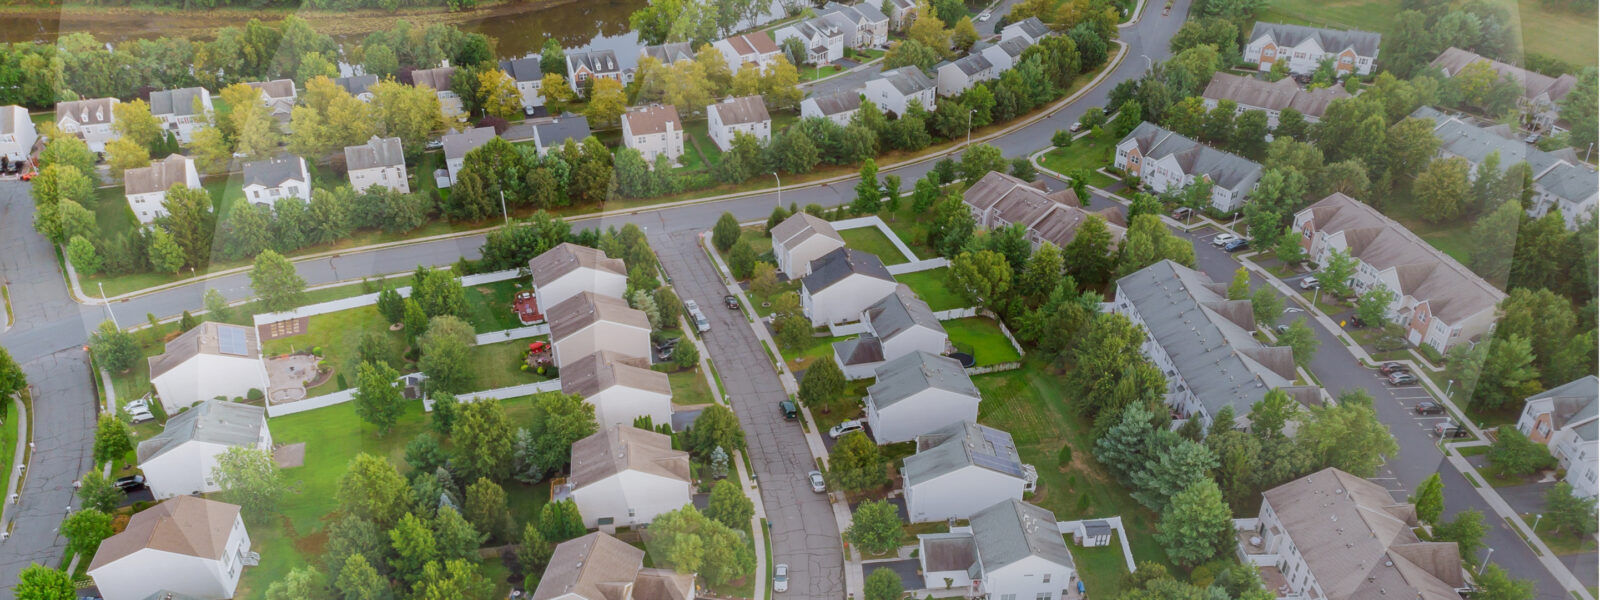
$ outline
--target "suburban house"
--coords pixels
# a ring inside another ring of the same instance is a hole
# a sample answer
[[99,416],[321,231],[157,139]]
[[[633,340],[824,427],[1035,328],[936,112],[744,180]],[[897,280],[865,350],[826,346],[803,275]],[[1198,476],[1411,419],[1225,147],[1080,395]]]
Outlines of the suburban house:
[[584,292],[621,299],[626,292],[627,270],[623,260],[606,256],[602,250],[565,242],[530,259],[528,267],[537,303],[541,307],[552,307],[567,299]]
[[865,329],[858,337],[832,344],[834,354],[833,359],[847,378],[852,380],[873,377],[886,362],[919,352],[925,352],[937,355],[943,354],[949,347],[948,335],[926,302],[917,297],[908,286],[899,283],[894,291],[866,308],[860,316],[860,323]]
[[37,132],[27,109],[16,105],[0,106],[0,156],[12,162],[24,161],[30,156],[38,137]]
[[1077,584],[1076,567],[1054,514],[1048,510],[1016,499],[1007,499],[972,514],[967,527],[951,527],[950,533],[919,534],[919,556],[925,589],[965,589],[969,594],[991,598],[1047,600],[1063,600]]
[[271,116],[281,124],[289,123],[292,111],[296,103],[297,93],[294,81],[290,79],[279,79],[263,82],[249,82],[247,85],[261,92],[263,105],[267,107]]
[[827,19],[844,33],[844,45],[854,48],[873,48],[883,46],[888,40],[889,18],[880,11],[878,6],[871,2],[862,2],[855,4],[846,5],[830,1],[818,12],[819,18]]
[[679,61],[691,62],[695,60],[696,52],[691,42],[674,42],[658,45],[643,46],[640,50],[640,58],[648,57],[653,58],[663,65],[671,65]]
[[434,90],[436,95],[440,102],[441,112],[447,121],[463,115],[464,111],[463,100],[452,90],[451,83],[455,68],[450,66],[444,66],[435,68],[415,70],[411,72],[412,84],[417,87],[424,87]]
[[904,478],[905,500],[910,522],[934,522],[952,519],[966,519],[998,503],[1021,499],[1024,493],[1034,490],[1037,475],[1033,467],[1022,463],[1010,433],[969,421],[963,420],[938,427],[927,433],[916,436],[916,453],[904,459],[901,472]]
[[885,444],[909,441],[956,423],[977,421],[981,397],[960,363],[952,358],[919,350],[889,361],[876,370],[876,382],[868,388],[865,403],[868,423],[877,443]]
[[630,428],[637,417],[650,417],[652,424],[670,424],[672,391],[667,374],[651,370],[648,359],[629,358],[604,349],[579,359],[560,371],[561,392],[580,396],[595,407],[595,418],[601,429],[618,425]]
[[1139,177],[1144,187],[1156,192],[1166,192],[1182,188],[1200,179],[1212,182],[1212,208],[1223,213],[1230,213],[1241,209],[1246,196],[1259,180],[1262,170],[1259,164],[1236,155],[1215,149],[1146,121],[1140,124],[1117,144],[1114,166],[1132,177]]
[[1352,73],[1365,76],[1371,73],[1378,56],[1381,34],[1356,30],[1339,30],[1257,21],[1242,52],[1245,62],[1257,64],[1260,71],[1269,71],[1274,63],[1287,60],[1290,73],[1305,75],[1313,73],[1324,59],[1332,60],[1336,71],[1340,76]]
[[521,128],[526,129],[542,157],[551,151],[563,147],[568,140],[579,143],[592,134],[586,116],[568,112],[561,115],[528,120],[522,124],[513,126],[508,129],[504,137],[508,139],[517,139],[521,136],[514,137],[512,131]]
[[1528,398],[1516,427],[1531,440],[1546,445],[1566,472],[1565,480],[1572,486],[1574,494],[1581,497],[1592,497],[1597,495],[1597,472],[1600,468],[1600,438],[1596,437],[1600,424],[1600,379],[1590,375],[1549,390]]
[[1404,598],[1410,600],[1460,600],[1467,587],[1456,542],[1423,542],[1414,532],[1419,525],[1414,504],[1397,502],[1383,486],[1335,468],[1328,468],[1265,491],[1258,518],[1236,519],[1239,557],[1243,563],[1257,567],[1268,590],[1275,591],[1280,598],[1351,600],[1379,598]]
[[567,80],[570,87],[575,93],[585,89],[584,83],[594,78],[603,78],[612,79],[625,84],[623,73],[614,51],[598,49],[566,53],[567,73]]
[[843,127],[849,125],[856,112],[860,107],[861,99],[859,92],[852,90],[845,90],[826,95],[806,97],[802,102],[800,114],[802,118],[819,117],[826,118]]
[[889,17],[891,28],[898,31],[906,29],[915,20],[917,7],[915,0],[888,0],[887,4],[890,10]]
[[806,49],[805,63],[818,66],[831,63],[843,57],[843,49],[845,45],[845,35],[843,30],[835,25],[828,19],[821,17],[817,17],[783,26],[775,31],[772,37],[780,47],[786,39],[793,37],[801,40]]
[[287,154],[261,161],[247,162],[243,164],[242,189],[246,199],[254,204],[272,206],[280,199],[294,197],[309,202],[311,198],[311,182],[304,158]]
[[651,354],[650,324],[644,312],[629,307],[624,300],[584,291],[545,309],[556,366],[562,369],[600,350],[608,350],[622,357],[649,361]]
[[1440,141],[1439,158],[1462,157],[1472,166],[1469,177],[1476,178],[1476,167],[1491,155],[1498,155],[1502,173],[1518,162],[1527,162],[1532,172],[1534,188],[1533,206],[1528,209],[1529,215],[1539,219],[1553,209],[1560,211],[1569,229],[1576,229],[1585,221],[1594,217],[1600,190],[1600,183],[1593,168],[1581,159],[1571,147],[1548,153],[1526,142],[1523,136],[1505,124],[1483,127],[1424,105],[1413,112],[1411,117],[1429,119],[1435,122],[1434,134]]
[[936,67],[937,93],[941,96],[956,96],[971,88],[976,83],[996,78],[999,74],[994,69],[992,63],[980,53],[974,53],[952,61],[947,61]]
[[745,133],[754,137],[764,145],[771,139],[772,121],[760,95],[735,98],[731,97],[706,107],[708,135],[716,146],[724,152],[732,150],[734,138],[737,133]]
[[147,225],[168,214],[164,204],[167,192],[174,186],[182,184],[191,189],[199,189],[201,184],[193,159],[179,154],[172,154],[145,167],[127,169],[124,173],[125,196],[133,212],[140,224]]
[[980,52],[991,64],[991,71],[995,77],[1012,68],[1020,59],[1022,53],[1031,45],[1026,38],[1021,36],[1004,39],[995,44],[983,47]]
[[905,115],[912,103],[920,104],[925,111],[932,112],[935,108],[936,85],[915,66],[907,66],[882,72],[878,77],[868,80],[862,92],[867,99],[873,101],[881,110],[892,113],[897,116]]
[[188,410],[172,415],[165,424],[161,433],[138,443],[137,450],[139,466],[155,499],[218,491],[222,488],[212,479],[212,472],[217,466],[217,457],[232,446],[271,451],[273,444],[264,408],[225,400],[209,399]]
[[622,116],[622,136],[625,146],[639,151],[646,163],[654,167],[657,155],[665,155],[675,165],[684,152],[684,126],[675,106],[670,104],[655,104],[650,106],[634,107]]
[[688,452],[673,449],[670,436],[628,425],[603,426],[599,432],[573,443],[571,450],[571,473],[565,481],[587,527],[613,530],[618,527],[633,527],[649,524],[657,515],[692,504],[692,479]]
[[377,84],[379,80],[375,75],[354,75],[347,77],[341,77],[334,79],[334,83],[359,100],[369,103],[374,97],[371,88]]
[[344,154],[348,177],[353,190],[364,191],[373,186],[379,186],[403,193],[409,193],[409,184],[402,143],[398,137],[382,138],[373,135],[366,144],[355,146],[349,146],[344,149]]
[[1448,77],[1454,77],[1470,64],[1487,63],[1500,79],[1510,79],[1522,88],[1522,94],[1518,99],[1518,107],[1531,119],[1530,128],[1537,130],[1566,131],[1569,125],[1559,119],[1560,104],[1578,83],[1577,78],[1569,73],[1554,77],[1491,59],[1460,48],[1449,47],[1429,64]]
[[540,58],[535,56],[499,61],[499,69],[515,82],[524,110],[527,111],[539,106],[543,106],[545,102],[541,89],[543,74],[541,68]]
[[471,151],[485,144],[496,136],[495,128],[486,126],[469,129],[459,132],[446,133],[441,139],[443,153],[446,160],[447,180],[442,187],[449,187],[456,182],[467,154]]
[[1236,115],[1251,110],[1260,110],[1266,112],[1269,127],[1276,127],[1282,110],[1292,108],[1302,114],[1307,122],[1319,122],[1331,101],[1351,96],[1340,85],[1305,91],[1290,77],[1274,82],[1222,72],[1217,72],[1201,95],[1208,110],[1216,108],[1221,100],[1230,100],[1236,103]]
[[693,600],[695,596],[695,574],[678,574],[670,569],[643,568],[644,551],[605,533],[597,532],[557,544],[536,589],[532,591],[529,600]]
[[1118,279],[1112,310],[1144,328],[1147,338],[1141,350],[1168,379],[1166,403],[1174,413],[1174,421],[1199,419],[1203,430],[1210,430],[1213,418],[1225,407],[1231,407],[1237,426],[1245,426],[1250,409],[1271,390],[1281,389],[1303,404],[1314,405],[1321,402],[1318,387],[1294,386],[1297,373],[1292,350],[1285,346],[1268,346],[1252,336],[1256,328],[1251,300],[1229,300],[1226,295],[1227,283],[1214,282],[1205,274],[1167,259]]
[[789,279],[796,279],[811,274],[811,262],[845,245],[844,240],[828,221],[804,212],[798,212],[775,226],[770,233],[777,266]]
[[151,381],[166,413],[173,416],[180,410],[207,399],[244,397],[253,389],[265,392],[269,388],[267,370],[261,354],[255,328],[207,321],[165,343],[165,353],[147,358]]
[[55,105],[56,126],[62,133],[77,136],[84,140],[91,151],[99,153],[104,152],[106,143],[121,136],[112,127],[114,120],[114,107],[121,102],[116,98],[98,98],[94,99],[60,102]]
[[803,312],[809,317],[814,327],[858,320],[865,309],[884,297],[894,293],[898,284],[878,257],[868,253],[841,246],[812,261],[809,267],[809,273],[802,278],[800,292]]
[[1029,18],[1010,24],[1002,28],[1000,36],[1002,40],[1017,38],[1025,39],[1029,45],[1038,44],[1045,37],[1052,34],[1052,30],[1037,17],[1029,17]]
[[766,31],[756,31],[751,33],[738,35],[714,42],[713,47],[719,51],[727,62],[730,73],[736,73],[747,64],[763,69],[776,62],[782,51]]
[[1121,212],[1115,208],[1093,213],[1082,209],[1075,192],[1068,188],[1055,192],[1047,192],[1040,183],[1028,182],[1003,172],[995,171],[987,174],[963,193],[963,199],[978,226],[990,230],[1002,229],[1014,225],[1022,225],[1026,230],[1026,237],[1036,251],[1046,241],[1062,249],[1073,240],[1079,227],[1093,215],[1103,219],[1115,245],[1119,245],[1126,233]]
[[191,143],[193,132],[209,123],[208,114],[213,110],[211,93],[203,87],[190,87],[171,90],[154,91],[150,94],[148,103],[151,113],[161,122],[164,129],[172,133],[181,144]]
[[1358,262],[1352,281],[1354,293],[1361,294],[1379,285],[1388,288],[1397,298],[1389,311],[1391,320],[1406,327],[1408,342],[1418,345],[1427,344],[1442,354],[1461,342],[1474,340],[1488,333],[1498,317],[1497,308],[1507,295],[1403,226],[1367,205],[1337,192],[1295,214],[1293,228],[1302,235],[1301,244],[1314,264],[1326,264],[1333,251],[1345,251]]
[[243,567],[259,564],[259,554],[251,551],[251,540],[240,515],[240,506],[187,495],[174,497],[132,515],[124,530],[101,542],[86,571],[106,600],[136,600],[188,598],[210,600],[233,598]]

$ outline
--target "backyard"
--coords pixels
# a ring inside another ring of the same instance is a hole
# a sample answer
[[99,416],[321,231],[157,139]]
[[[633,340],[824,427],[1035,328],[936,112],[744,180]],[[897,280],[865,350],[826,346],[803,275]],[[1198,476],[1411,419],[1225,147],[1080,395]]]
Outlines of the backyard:
[[[711,388],[698,368],[668,372],[668,377],[672,392],[672,404],[685,406],[711,404],[714,400]],[[661,365],[657,365],[657,370],[661,370]]]
[[976,362],[975,366],[982,367],[1016,361],[1023,358],[1001,329],[999,323],[987,317],[966,317],[942,322],[951,342],[959,351],[971,354]]
[[896,275],[895,279],[900,283],[905,284],[935,312],[966,307],[969,303],[955,290],[950,287],[948,279],[949,275],[949,267],[940,267],[933,269]]
[[1102,130],[1098,136],[1091,133],[1073,141],[1072,145],[1065,148],[1054,148],[1042,155],[1038,161],[1045,167],[1060,174],[1067,174],[1076,169],[1082,169],[1090,172],[1089,185],[1104,188],[1114,183],[1114,179],[1101,173],[1096,169],[1112,166],[1116,139],[1110,131]]
[[887,266],[910,262],[887,235],[876,227],[868,226],[837,231],[844,240],[847,247],[875,255]]
[[[1505,7],[1515,22],[1520,20],[1523,44],[1526,51],[1552,56],[1580,66],[1596,65],[1597,42],[1595,34],[1597,19],[1593,4],[1582,14],[1567,11],[1538,0],[1490,0],[1490,4]],[[1403,6],[1401,0],[1272,0],[1258,20],[1364,30],[1387,34]]]
[[[1077,567],[1088,597],[1109,597],[1120,591],[1122,577],[1128,573],[1125,559],[1121,550],[1121,537],[1118,532],[1112,531],[1110,545],[1098,547],[1085,547],[1075,544],[1069,535],[1066,540]],[[1124,518],[1125,526],[1128,519]]]

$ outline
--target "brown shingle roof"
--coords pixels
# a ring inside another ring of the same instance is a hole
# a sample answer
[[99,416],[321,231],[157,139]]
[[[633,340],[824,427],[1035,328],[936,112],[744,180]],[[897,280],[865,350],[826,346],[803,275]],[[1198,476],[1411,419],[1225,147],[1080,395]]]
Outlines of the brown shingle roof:
[[688,482],[691,474],[688,453],[672,449],[670,436],[626,425],[615,425],[573,443],[571,450],[571,474],[567,480],[574,490],[593,484],[625,471],[637,471],[669,479]]
[[1219,72],[1215,74],[1203,93],[1204,98],[1215,100],[1232,100],[1242,106],[1277,111],[1292,107],[1303,114],[1319,118],[1324,115],[1327,105],[1333,101],[1350,95],[1338,86],[1313,90],[1302,90],[1291,77],[1274,82],[1268,82],[1258,79]]
[[633,584],[641,569],[644,551],[604,533],[595,532],[557,545],[536,590],[531,595],[530,600],[550,600],[570,593],[590,600],[626,600],[628,588]]
[[624,114],[623,119],[627,123],[629,131],[634,135],[657,134],[667,132],[669,128],[681,131],[683,127],[682,121],[679,117],[676,107],[672,105],[653,105],[645,107],[637,107]]
[[693,600],[695,574],[681,574],[668,569],[641,569],[635,581],[631,600]]
[[191,496],[177,496],[133,515],[124,531],[102,541],[89,567],[91,572],[146,548],[208,559],[221,559],[240,510],[239,506]]
[[843,243],[843,239],[828,221],[801,211],[780,223],[772,229],[771,236],[786,248],[793,249],[801,243],[815,235],[822,235]]
[[1572,74],[1564,74],[1559,77],[1552,77],[1499,61],[1492,60],[1472,52],[1454,47],[1444,50],[1430,65],[1441,70],[1447,75],[1453,77],[1468,65],[1479,62],[1486,62],[1501,78],[1510,78],[1523,88],[1524,97],[1531,99],[1548,92],[1551,102],[1560,102],[1578,82]]
[[419,69],[411,72],[412,83],[417,87],[428,87],[436,91],[451,91],[451,80],[454,73],[454,67],[440,67],[431,69]]
[[247,85],[264,93],[268,98],[277,99],[291,99],[296,97],[296,90],[294,82],[289,79],[279,79],[265,82],[249,82]]
[[646,315],[641,311],[629,307],[625,301],[607,296],[599,295],[583,291],[557,304],[546,311],[546,317],[550,327],[552,342],[559,341],[600,321],[614,322],[649,330],[650,324]]
[[764,54],[777,52],[780,50],[766,31],[757,31],[752,33],[729,37],[727,41],[739,55],[756,54]]
[[191,159],[182,155],[174,154],[161,160],[152,162],[148,167],[129,169],[124,172],[125,195],[133,195],[154,192],[163,192],[178,184],[186,183],[188,170]]
[[629,357],[609,351],[602,350],[579,359],[561,369],[560,379],[563,393],[579,395],[586,398],[617,385],[664,394],[671,395],[671,387],[667,374],[648,369],[648,360]]
[[607,257],[602,250],[565,242],[529,260],[529,270],[535,287],[549,284],[579,268],[585,268],[627,276],[624,260]]
[[765,122],[770,120],[770,116],[760,96],[744,96],[746,97],[730,98],[711,106],[710,110],[715,111],[724,125],[730,125]]

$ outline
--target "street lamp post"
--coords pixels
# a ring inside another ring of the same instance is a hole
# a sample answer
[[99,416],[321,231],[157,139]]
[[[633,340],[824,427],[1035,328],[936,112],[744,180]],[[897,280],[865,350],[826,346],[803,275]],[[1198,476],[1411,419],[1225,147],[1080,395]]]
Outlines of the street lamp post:
[[1537,527],[1539,523],[1542,518],[1542,513],[1536,514],[1536,518],[1533,527],[1534,531],[1537,532]]
[[777,197],[776,208],[782,208],[781,195],[781,177],[780,179],[777,170],[772,172],[777,183]]
[[977,109],[970,109],[968,116],[968,124],[967,141],[966,146],[970,147],[971,143],[972,121],[972,117],[975,113]]
[[103,288],[103,282],[97,282],[102,297],[102,301],[114,325],[120,330],[120,325],[118,324],[114,314],[114,310],[110,306]]
[[1454,380],[1450,379],[1447,384],[1446,397],[1450,397],[1453,386]]
[[1483,560],[1478,571],[1478,575],[1482,575],[1483,571],[1485,570],[1490,557],[1491,557],[1494,550],[1494,548],[1490,547]]
[[500,202],[502,206],[503,217],[506,225],[509,225],[509,215],[507,209],[503,190],[501,190],[499,194],[500,196]]

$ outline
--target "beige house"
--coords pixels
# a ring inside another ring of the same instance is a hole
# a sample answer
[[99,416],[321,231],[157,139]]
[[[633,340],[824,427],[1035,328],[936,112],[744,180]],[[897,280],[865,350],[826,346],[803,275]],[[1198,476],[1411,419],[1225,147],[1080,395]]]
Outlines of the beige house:
[[1366,75],[1371,73],[1378,57],[1381,34],[1355,30],[1339,30],[1257,21],[1242,52],[1245,62],[1259,65],[1260,71],[1269,71],[1276,62],[1287,61],[1289,72],[1301,75],[1313,73],[1324,59],[1332,60],[1337,73],[1341,75],[1349,74]]
[[624,84],[628,83],[618,62],[614,50],[595,50],[571,52],[566,55],[567,69],[567,81],[573,92],[582,93],[585,88],[584,83],[592,79],[599,78],[612,79]]
[[1266,112],[1269,127],[1276,127],[1282,110],[1292,108],[1302,114],[1307,122],[1319,122],[1332,100],[1351,97],[1340,85],[1312,90],[1304,90],[1291,78],[1285,78],[1275,82],[1268,82],[1257,78],[1240,76],[1224,72],[1217,72],[1201,95],[1208,110],[1213,109],[1223,100],[1230,100],[1236,103],[1236,115],[1252,109]]
[[180,184],[192,189],[199,189],[201,184],[193,159],[179,154],[173,154],[164,159],[152,162],[150,166],[125,170],[123,178],[126,198],[137,220],[142,224],[147,225],[168,214],[163,204],[167,193],[171,188]]
[[689,456],[687,452],[673,449],[670,436],[634,427],[629,424],[604,427],[599,432],[573,443],[571,451],[571,473],[565,481],[587,527],[613,531],[618,527],[634,527],[648,524],[658,515],[691,504],[693,491]]
[[1490,59],[1469,51],[1451,47],[1442,52],[1430,65],[1440,70],[1446,77],[1454,77],[1470,64],[1485,63],[1502,79],[1510,79],[1522,88],[1522,94],[1518,101],[1518,108],[1531,115],[1531,127],[1536,130],[1566,131],[1569,125],[1559,119],[1560,104],[1578,83],[1577,78],[1571,74],[1553,77],[1502,62]]
[[623,300],[584,291],[577,294],[545,310],[557,366],[563,369],[583,358],[602,350],[608,350],[622,357],[649,360],[651,353],[650,324],[644,312],[632,308]]
[[1546,445],[1566,473],[1564,480],[1572,486],[1574,495],[1581,497],[1592,497],[1597,495],[1597,482],[1600,478],[1600,381],[1592,374],[1529,397],[1515,427],[1532,441]]
[[36,129],[27,109],[16,105],[0,106],[0,156],[14,162],[21,161],[30,156],[38,137]]
[[598,532],[557,544],[537,587],[530,596],[530,600],[694,600],[695,574],[681,574],[669,569],[643,568],[644,551],[606,534]]
[[649,417],[652,424],[670,424],[672,390],[667,374],[652,370],[648,359],[631,358],[610,351],[602,350],[577,360],[562,370],[560,380],[563,393],[580,396],[595,408],[596,420],[601,430],[613,426],[631,426],[638,417]]
[[1253,190],[1263,171],[1259,164],[1239,156],[1216,149],[1147,121],[1138,126],[1117,144],[1114,166],[1131,176],[1139,177],[1144,187],[1155,192],[1175,191],[1203,179],[1212,182],[1211,206],[1218,212],[1230,213],[1241,209],[1249,192]]
[[344,153],[349,181],[353,190],[364,191],[373,186],[379,186],[403,193],[409,193],[409,184],[402,143],[398,137],[382,138],[374,136],[366,144],[346,147]]
[[781,56],[781,51],[768,33],[764,31],[756,31],[751,33],[738,35],[714,42],[713,46],[725,57],[730,73],[736,73],[746,65],[753,65],[754,68],[763,69],[772,64]]
[[674,105],[651,105],[631,109],[622,116],[622,137],[625,146],[639,151],[646,163],[654,167],[657,155],[665,155],[675,165],[684,152],[684,125]]
[[707,107],[708,135],[716,146],[724,152],[732,150],[735,134],[742,133],[751,135],[764,145],[770,140],[772,131],[772,121],[760,96],[745,96],[747,97],[729,98]]
[[243,567],[259,564],[259,554],[251,551],[251,540],[241,517],[239,506],[186,495],[172,498],[133,515],[125,529],[101,542],[86,571],[105,600],[148,600],[152,598],[187,598],[216,600],[233,598]]
[[964,193],[963,199],[978,226],[991,230],[1001,229],[1012,225],[1022,225],[1026,230],[1026,237],[1035,249],[1048,242],[1063,249],[1074,239],[1080,226],[1092,216],[1098,216],[1105,221],[1114,245],[1119,245],[1126,234],[1121,211],[1117,207],[1095,212],[1085,211],[1076,195],[1070,188],[1057,192],[1046,192],[1039,183],[1031,183],[1005,173],[996,171],[988,173]]
[[627,270],[623,260],[606,256],[601,250],[567,242],[560,244],[530,260],[528,267],[539,307],[552,307],[580,293],[584,292],[621,299],[626,291]]

